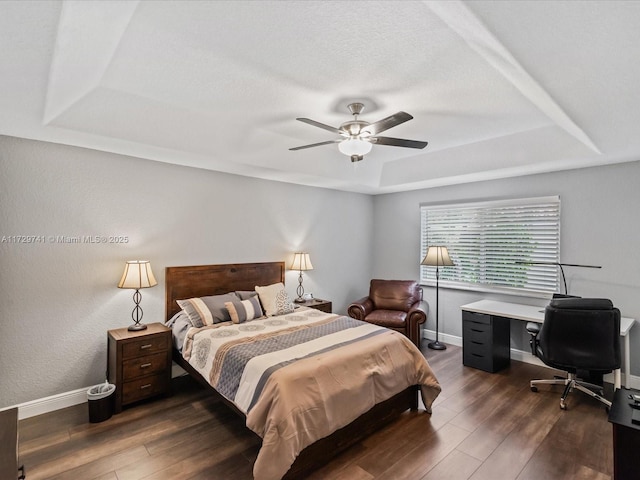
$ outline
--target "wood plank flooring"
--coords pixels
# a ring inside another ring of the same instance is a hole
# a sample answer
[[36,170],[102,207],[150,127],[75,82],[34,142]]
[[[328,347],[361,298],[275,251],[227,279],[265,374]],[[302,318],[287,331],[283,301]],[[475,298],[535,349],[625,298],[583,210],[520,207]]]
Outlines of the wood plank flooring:
[[[612,433],[605,409],[595,400],[578,392],[570,394],[566,412],[559,409],[560,387],[541,387],[537,394],[529,390],[528,379],[553,377],[553,370],[513,361],[508,369],[493,375],[463,366],[461,347],[450,346],[444,351],[427,350],[425,341],[423,350],[443,388],[431,415],[423,411],[405,413],[399,419],[353,447],[310,476],[308,480],[372,480],[376,479],[439,480],[604,480],[612,478]],[[252,479],[252,466],[260,445],[260,440],[244,426],[243,421],[188,377],[174,378],[173,395],[128,408],[103,423],[89,424],[87,404],[80,405],[20,421],[20,456],[29,480],[73,480]]]

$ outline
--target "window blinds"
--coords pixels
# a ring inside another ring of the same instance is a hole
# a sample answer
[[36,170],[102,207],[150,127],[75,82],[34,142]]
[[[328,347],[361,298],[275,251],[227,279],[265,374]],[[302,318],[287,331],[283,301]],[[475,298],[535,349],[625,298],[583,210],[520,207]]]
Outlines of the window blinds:
[[[447,247],[455,266],[440,268],[440,285],[486,291],[498,290],[524,294],[539,294],[557,291],[558,274],[556,265],[534,265],[535,262],[558,262],[560,241],[560,197],[547,197],[507,200],[455,205],[421,205],[421,259],[430,245],[442,245]],[[420,283],[429,284],[435,281],[435,267],[420,266]]]

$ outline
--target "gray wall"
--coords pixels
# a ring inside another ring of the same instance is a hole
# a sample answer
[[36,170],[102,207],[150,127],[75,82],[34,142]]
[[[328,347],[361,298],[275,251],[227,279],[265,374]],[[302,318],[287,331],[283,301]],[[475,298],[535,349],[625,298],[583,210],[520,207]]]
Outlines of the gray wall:
[[[347,304],[360,293],[355,286],[366,285],[371,275],[373,197],[249,178],[177,166],[72,147],[0,136],[0,236],[45,235],[45,242],[31,244],[0,242],[0,408],[81,388],[105,381],[107,330],[131,324],[132,291],[115,288],[127,259],[150,259],[159,286],[141,291],[144,323],[164,320],[164,270],[165,266],[291,260],[293,251],[309,251],[315,269],[304,274],[305,291],[334,302],[334,312],[345,312]],[[49,241],[50,235],[128,235],[127,244],[66,244]],[[298,273],[287,271],[286,280],[289,293],[294,296]]]
[[[581,296],[598,296],[610,298],[625,316],[640,319],[640,224],[638,212],[640,208],[640,162],[621,164],[430,189],[374,197],[374,255],[373,276],[387,278],[418,278],[420,257],[420,220],[419,207],[421,203],[460,202],[490,199],[561,195],[561,258],[562,262],[601,265],[602,269],[565,268],[569,292]],[[485,298],[526,303],[533,305],[545,305],[545,300],[440,288],[440,332],[461,337],[461,322],[460,305]],[[631,374],[640,375],[640,326],[636,325],[631,332]],[[528,349],[526,332],[523,333],[522,322],[512,322],[512,346],[521,349]],[[435,331],[435,288],[425,286],[425,296],[431,307],[431,316],[427,328]]]
[[[310,251],[315,270],[305,273],[305,290],[334,301],[334,311],[343,314],[349,302],[367,293],[369,278],[418,278],[420,202],[452,202],[560,194],[562,202],[562,261],[603,265],[602,270],[566,269],[570,293],[610,297],[626,316],[640,319],[640,229],[637,212],[640,202],[640,162],[447,187],[372,197],[211,172],[77,148],[0,136],[0,236],[43,235],[46,242],[32,244],[0,242],[0,408],[88,386],[103,381],[106,364],[106,330],[128,325],[133,304],[130,291],[115,288],[127,259],[150,259],[160,285],[143,291],[144,322],[161,321],[164,315],[164,267],[174,265],[289,260],[295,250]],[[460,305],[486,297],[542,305],[544,300],[440,289],[440,328],[446,334],[461,336]],[[130,241],[124,244],[65,244],[48,241],[49,235],[127,235]],[[631,332],[633,374],[640,375],[640,329],[637,325]],[[512,342],[517,348],[526,348],[526,334],[512,321]],[[297,282],[297,272],[287,272],[288,290],[293,296]],[[434,311],[435,290],[425,287],[425,296]],[[426,328],[434,329],[433,314]]]

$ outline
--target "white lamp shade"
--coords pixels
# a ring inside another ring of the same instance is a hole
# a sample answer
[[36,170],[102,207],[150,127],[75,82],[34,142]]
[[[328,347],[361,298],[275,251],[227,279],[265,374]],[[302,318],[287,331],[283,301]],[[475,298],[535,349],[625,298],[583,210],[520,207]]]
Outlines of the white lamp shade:
[[314,270],[308,253],[298,252],[294,254],[294,258],[289,269],[301,271]]
[[421,265],[432,266],[454,266],[454,264],[450,257],[446,246],[430,246],[424,259],[422,260]]
[[118,288],[132,289],[149,288],[158,284],[153,274],[149,261],[143,261],[138,260],[134,261],[127,261],[125,267],[124,272],[120,281],[118,284]]
[[349,138],[339,143],[338,147],[340,152],[348,156],[357,155],[362,156],[369,153],[372,148],[372,143],[367,141],[362,140],[358,138]]

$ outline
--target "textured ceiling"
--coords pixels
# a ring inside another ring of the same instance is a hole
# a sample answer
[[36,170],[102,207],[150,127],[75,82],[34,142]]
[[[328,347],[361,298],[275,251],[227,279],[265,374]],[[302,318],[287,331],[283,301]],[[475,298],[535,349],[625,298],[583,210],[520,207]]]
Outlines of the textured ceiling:
[[[368,193],[383,193],[640,159],[640,73],[638,27],[640,23],[640,2],[628,1],[341,1],[5,1],[0,2],[0,134],[68,144],[183,165],[283,181]],[[332,133],[294,120],[302,116],[336,127],[351,118],[346,105],[354,100],[366,104],[360,119],[373,122],[399,111],[409,112],[415,119],[388,130],[382,135],[430,142],[424,150],[375,145],[363,161],[353,165],[333,144],[297,151],[288,148],[338,138]]]

